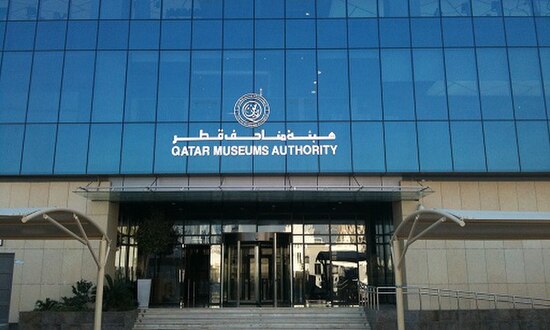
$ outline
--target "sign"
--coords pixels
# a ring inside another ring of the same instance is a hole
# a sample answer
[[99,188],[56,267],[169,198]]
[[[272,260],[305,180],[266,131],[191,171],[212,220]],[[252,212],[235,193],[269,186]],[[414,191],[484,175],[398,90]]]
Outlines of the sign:
[[[327,135],[321,136],[314,133],[310,130],[305,135],[297,135],[289,129],[286,133],[279,131],[275,134],[270,134],[263,129],[250,136],[239,136],[235,130],[228,134],[221,127],[214,135],[200,129],[197,136],[181,137],[177,135],[173,136],[171,154],[176,157],[233,156],[303,156],[336,155],[338,145],[319,143],[326,141],[336,141],[336,134],[331,132]],[[243,126],[249,128],[257,128],[266,122],[269,116],[270,110],[269,104],[263,96],[260,89],[260,94],[252,93],[245,94],[236,101],[234,108],[234,114],[237,121]],[[224,141],[237,142],[237,145],[220,145]],[[262,144],[263,141],[279,143],[275,145]],[[196,146],[197,141],[202,143]],[[294,142],[302,142],[297,144]]]

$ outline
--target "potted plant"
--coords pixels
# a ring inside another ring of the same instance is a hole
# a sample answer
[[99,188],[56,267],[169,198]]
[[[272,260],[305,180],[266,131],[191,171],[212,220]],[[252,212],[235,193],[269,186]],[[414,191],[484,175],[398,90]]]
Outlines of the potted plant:
[[[173,223],[167,219],[164,213],[158,210],[151,210],[140,220],[136,235],[136,241],[138,249],[138,255],[140,258],[141,270],[138,274],[138,281],[137,288],[139,309],[148,309],[151,292],[151,286],[152,278],[156,278],[160,264],[159,259],[164,255],[172,253],[174,247],[177,242],[177,235],[173,227]],[[150,267],[150,259],[154,259],[154,267]]]

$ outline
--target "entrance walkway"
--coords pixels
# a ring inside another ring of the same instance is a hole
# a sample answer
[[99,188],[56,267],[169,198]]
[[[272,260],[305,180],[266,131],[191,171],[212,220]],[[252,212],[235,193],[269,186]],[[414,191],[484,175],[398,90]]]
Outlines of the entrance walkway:
[[324,308],[270,308],[225,308],[219,309],[199,308],[195,309],[157,308],[150,309],[140,314],[133,329],[351,329],[370,329],[367,321],[365,312],[362,307]]

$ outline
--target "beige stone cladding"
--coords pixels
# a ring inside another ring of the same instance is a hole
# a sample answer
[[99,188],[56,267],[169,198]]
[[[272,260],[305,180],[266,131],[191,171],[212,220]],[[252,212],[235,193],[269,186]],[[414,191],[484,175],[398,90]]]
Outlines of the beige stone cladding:
[[[536,297],[550,298],[550,237],[549,240],[537,241],[467,241],[421,240],[414,243],[407,254],[405,265],[405,280],[407,285],[498,293]],[[550,178],[540,179],[510,180],[494,179],[464,181],[460,180],[402,181],[402,185],[409,185],[419,184],[431,187],[435,192],[423,198],[422,203],[426,208],[440,208],[478,210],[550,211]],[[397,208],[405,216],[415,210],[418,202],[400,202]],[[422,299],[423,308],[437,308],[437,298]],[[442,299],[443,308],[456,307],[456,300]],[[418,299],[409,298],[409,308],[419,308]],[[492,303],[480,303],[479,308],[494,308]],[[461,301],[462,307],[476,307],[471,303]],[[395,217],[400,218],[399,211]]]
[[[13,282],[10,307],[10,315],[9,322],[18,322],[19,311],[33,310],[36,300],[48,298],[58,299],[62,296],[71,296],[71,285],[82,278],[96,283],[96,266],[87,248],[78,242],[71,240],[64,241],[52,240],[5,240],[0,248],[0,253],[7,252],[15,252],[15,260]],[[77,210],[87,215],[97,222],[116,243],[116,230],[118,214],[118,205],[107,202],[92,202],[72,192],[81,186],[85,186],[89,182],[63,181],[51,181],[29,180],[25,182],[19,181],[0,181],[0,208],[53,207],[66,207]],[[114,267],[114,254],[112,253],[106,270],[112,274]],[[97,252],[98,245],[95,241],[93,245]]]

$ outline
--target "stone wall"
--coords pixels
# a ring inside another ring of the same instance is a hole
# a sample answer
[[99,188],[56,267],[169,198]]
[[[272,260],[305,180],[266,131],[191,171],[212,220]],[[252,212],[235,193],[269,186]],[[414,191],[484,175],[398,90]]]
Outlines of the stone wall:
[[[540,241],[446,241],[420,240],[413,244],[407,254],[405,264],[405,280],[407,285],[422,286],[530,296],[539,297],[550,297],[550,240]],[[414,181],[403,181],[402,185],[420,184],[431,187],[435,192],[425,197],[422,202],[426,208],[437,208],[483,210],[536,211],[550,211],[550,179],[542,180],[509,181],[499,180],[467,181],[437,180],[420,182]],[[404,202],[399,204],[403,217],[417,209],[417,202]],[[423,307],[437,308],[435,298],[422,300]],[[419,306],[417,298],[409,298],[409,307],[413,309]],[[444,308],[451,308],[457,304],[450,301],[443,301]],[[482,304],[481,307],[489,307],[489,304]]]
[[[5,240],[0,248],[0,252],[14,252],[16,261],[14,266],[13,283],[10,307],[10,323],[18,322],[19,312],[33,310],[36,300],[48,298],[58,299],[62,296],[71,296],[71,285],[81,279],[85,279],[95,283],[97,268],[87,248],[75,240],[58,241],[50,240]],[[116,243],[116,231],[118,212],[117,204],[106,202],[92,202],[72,192],[81,186],[85,186],[89,182],[63,181],[46,181],[32,180],[32,182],[0,182],[0,208],[49,207],[67,207],[81,212],[87,215],[97,222]],[[114,248],[112,250],[106,271],[111,274],[114,270]],[[93,247],[98,250],[98,243],[94,242]]]

